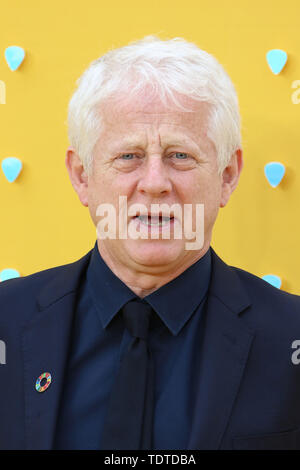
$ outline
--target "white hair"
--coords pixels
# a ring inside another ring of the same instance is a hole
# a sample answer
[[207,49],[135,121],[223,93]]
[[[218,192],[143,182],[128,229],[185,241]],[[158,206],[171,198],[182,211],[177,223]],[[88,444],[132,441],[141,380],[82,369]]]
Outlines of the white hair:
[[154,95],[159,97],[166,106],[168,106],[167,98],[171,100],[173,107],[185,111],[190,111],[177,101],[175,94],[184,95],[194,100],[210,103],[207,135],[215,145],[217,154],[219,174],[224,170],[234,152],[241,147],[240,118],[238,99],[233,83],[220,63],[211,55],[194,44],[178,37],[168,40],[162,40],[155,36],[151,35],[120,48],[111,50],[92,62],[77,81],[78,86],[70,100],[68,114],[68,132],[70,143],[80,158],[86,173],[91,175],[95,146],[98,141],[103,124],[101,113],[101,104],[108,102],[120,92],[129,100],[140,95],[149,84]]

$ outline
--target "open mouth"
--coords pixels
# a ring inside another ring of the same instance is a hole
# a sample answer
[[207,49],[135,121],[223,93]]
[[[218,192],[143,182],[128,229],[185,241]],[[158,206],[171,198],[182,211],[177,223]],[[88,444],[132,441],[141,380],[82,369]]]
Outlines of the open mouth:
[[162,226],[167,225],[173,222],[174,220],[174,216],[165,216],[161,215],[157,216],[151,215],[136,215],[134,218],[139,220],[142,224],[149,226]]

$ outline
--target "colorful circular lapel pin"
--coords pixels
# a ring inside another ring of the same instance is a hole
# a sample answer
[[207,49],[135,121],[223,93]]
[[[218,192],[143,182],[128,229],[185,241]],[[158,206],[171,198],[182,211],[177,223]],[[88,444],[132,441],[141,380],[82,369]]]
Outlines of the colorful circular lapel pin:
[[[35,387],[38,392],[43,392],[50,386],[51,382],[51,374],[47,372],[44,372],[44,373],[40,375],[36,381]],[[43,378],[45,382],[43,386],[41,386],[41,382],[43,381]]]

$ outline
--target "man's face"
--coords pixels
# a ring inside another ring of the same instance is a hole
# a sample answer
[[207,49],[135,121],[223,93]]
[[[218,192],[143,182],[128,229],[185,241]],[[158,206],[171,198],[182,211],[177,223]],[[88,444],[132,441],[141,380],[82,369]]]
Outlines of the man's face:
[[[208,103],[196,103],[186,98],[182,103],[192,109],[192,113],[165,108],[158,98],[150,103],[144,98],[121,107],[116,104],[110,104],[103,108],[104,126],[95,149],[92,176],[85,180],[87,184],[74,184],[82,203],[88,207],[93,221],[96,227],[100,219],[96,214],[99,204],[109,203],[116,209],[118,230],[119,196],[126,196],[128,207],[137,203],[143,204],[150,214],[152,204],[179,204],[182,209],[182,219],[170,222],[170,239],[163,239],[161,231],[166,228],[152,228],[157,234],[155,239],[149,234],[148,238],[133,239],[129,237],[125,239],[110,239],[98,240],[99,251],[112,259],[129,267],[147,272],[158,272],[192,264],[206,252],[210,244],[212,229],[218,213],[218,209],[226,204],[232,191],[236,185],[241,166],[241,153],[234,154],[231,165],[219,176],[216,151],[213,143],[207,136],[207,122],[209,107]],[[174,223],[183,223],[185,204],[192,204],[193,229],[196,229],[196,204],[204,204],[204,244],[197,250],[186,250],[186,243],[192,240],[185,238],[185,232],[182,227],[182,239],[173,238]],[[146,219],[140,220],[129,216],[126,220],[127,226],[144,232],[149,230]]]

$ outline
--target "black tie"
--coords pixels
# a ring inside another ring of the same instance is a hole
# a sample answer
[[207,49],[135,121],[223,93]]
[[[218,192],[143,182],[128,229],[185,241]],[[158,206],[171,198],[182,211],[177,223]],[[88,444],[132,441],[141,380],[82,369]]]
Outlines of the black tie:
[[137,450],[142,449],[151,450],[152,426],[154,403],[154,369],[153,360],[147,342],[150,318],[152,307],[140,299],[134,299],[123,306],[122,313],[125,325],[133,338],[126,353],[121,360],[117,377],[113,386],[106,415],[101,442],[101,448],[105,450]]

